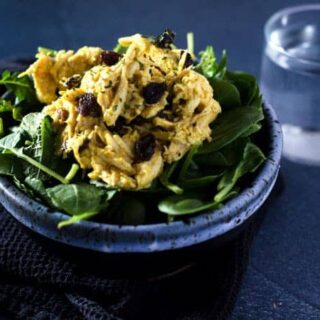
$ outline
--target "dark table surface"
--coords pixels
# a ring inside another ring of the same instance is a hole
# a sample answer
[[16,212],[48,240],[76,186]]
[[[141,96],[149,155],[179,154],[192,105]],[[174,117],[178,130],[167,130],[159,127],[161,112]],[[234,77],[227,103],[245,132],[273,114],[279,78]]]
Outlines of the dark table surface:
[[[181,46],[185,45],[185,33],[192,30],[195,34],[196,50],[203,48],[208,44],[214,44],[218,54],[224,48],[228,51],[229,65],[233,68],[246,70],[258,76],[263,43],[263,24],[273,12],[285,6],[304,3],[306,1],[272,0],[235,0],[159,1],[101,0],[97,1],[65,0],[50,1],[34,0],[26,1],[0,0],[1,17],[0,22],[1,37],[0,46],[0,59],[14,56],[33,55],[38,46],[57,48],[76,48],[83,45],[94,45],[112,48],[119,36],[140,32],[146,34],[158,34],[165,27],[172,27],[178,34],[177,44]],[[320,168],[299,165],[283,160],[281,171],[284,182],[284,191],[273,202],[252,247],[250,262],[231,320],[265,319],[320,319],[320,218],[319,214],[320,202]]]

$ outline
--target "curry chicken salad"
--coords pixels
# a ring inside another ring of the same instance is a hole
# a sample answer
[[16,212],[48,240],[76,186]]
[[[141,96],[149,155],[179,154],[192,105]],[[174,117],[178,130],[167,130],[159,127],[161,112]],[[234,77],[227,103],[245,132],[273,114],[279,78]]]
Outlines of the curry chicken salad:
[[[219,64],[212,47],[207,47],[197,58],[193,51],[193,35],[188,33],[188,49],[179,49],[174,45],[175,33],[168,29],[156,37],[149,37],[139,34],[120,38],[114,50],[85,46],[76,51],[55,50],[39,48],[35,61],[23,72],[16,74],[4,71],[0,84],[6,89],[0,104],[0,130],[3,137],[0,141],[0,174],[9,175],[20,188],[31,196],[71,215],[70,219],[61,223],[60,227],[104,212],[108,222],[131,224],[160,221],[161,212],[167,214],[170,222],[176,216],[217,208],[226,200],[239,192],[238,180],[257,169],[264,160],[263,153],[254,142],[255,133],[260,130],[263,113],[261,97],[254,77],[246,73],[227,71],[225,52]],[[11,167],[6,173],[5,165]]]
[[[42,111],[52,118],[59,133],[59,141],[56,151],[66,157],[71,152],[83,170],[87,168],[90,179],[101,180],[111,186],[129,189],[137,189],[148,188],[154,179],[162,173],[165,163],[171,163],[178,160],[194,145],[210,139],[211,130],[209,126],[221,110],[219,103],[214,99],[213,90],[206,78],[192,69],[191,56],[186,50],[174,49],[158,46],[146,37],[137,34],[133,36],[119,39],[119,44],[128,50],[122,55],[114,52],[104,51],[98,48],[84,47],[75,52],[71,51],[59,51],[53,59],[44,53],[39,53],[37,60],[24,74],[31,75],[34,79],[37,97],[41,102],[48,104]],[[56,94],[58,89],[60,96]]]

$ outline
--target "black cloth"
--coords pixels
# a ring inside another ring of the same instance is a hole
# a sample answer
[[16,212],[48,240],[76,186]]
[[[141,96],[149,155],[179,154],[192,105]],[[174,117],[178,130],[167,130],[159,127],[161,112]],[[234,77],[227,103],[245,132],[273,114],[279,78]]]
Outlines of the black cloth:
[[13,218],[1,206],[0,213],[0,311],[9,318],[24,319],[166,319],[227,319],[231,311],[247,264],[250,242],[258,224],[253,222],[237,240],[211,253],[207,253],[206,259],[173,276],[164,277],[158,280],[108,279],[99,273],[95,273],[91,268],[89,272],[72,261],[43,245],[42,238],[33,236],[30,232]]

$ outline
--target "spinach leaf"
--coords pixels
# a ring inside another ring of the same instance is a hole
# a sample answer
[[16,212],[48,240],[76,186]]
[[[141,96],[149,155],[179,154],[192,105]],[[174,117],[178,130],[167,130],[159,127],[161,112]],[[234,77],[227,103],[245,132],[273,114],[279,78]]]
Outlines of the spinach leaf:
[[211,185],[216,182],[219,177],[221,177],[222,174],[217,174],[215,175],[209,175],[201,177],[188,179],[183,180],[180,184],[183,189],[186,190],[198,189],[207,187]]
[[216,121],[213,122],[212,127],[212,138],[211,142],[205,143],[200,147],[198,153],[201,154],[207,154],[219,150],[223,147],[232,142],[244,134],[250,127],[263,119],[263,113],[262,108],[258,108],[255,106],[248,106],[244,107],[240,107],[228,110],[220,114]]
[[8,150],[22,148],[27,138],[27,136],[25,132],[18,130],[0,139],[0,148],[3,149]]
[[173,174],[176,168],[179,163],[179,161],[177,161],[167,166],[167,167],[160,177],[159,178],[160,181],[163,186],[174,193],[178,194],[182,194],[184,190],[177,185],[169,181],[169,180]]
[[[24,175],[39,178],[40,171],[56,179],[62,183],[67,184],[69,181],[49,167],[49,163],[54,159],[53,153],[54,155],[53,133],[50,126],[51,124],[50,120],[46,117],[42,115],[38,117],[38,114],[30,114],[26,116],[28,120],[24,120],[19,128],[12,133],[0,139],[0,148],[3,149],[2,153],[9,153],[23,160]],[[35,126],[30,125],[34,121]],[[28,133],[24,130],[29,130],[29,133]]]
[[24,149],[24,152],[29,155],[34,159],[45,165],[50,167],[54,158],[55,160],[54,154],[55,136],[52,125],[52,119],[48,116],[46,116],[41,113],[30,113],[24,117],[20,125],[20,129],[28,133],[30,137],[31,144]]
[[251,125],[242,135],[242,137],[248,137],[260,130],[262,126],[260,123],[258,123]]
[[50,57],[55,57],[57,54],[59,52],[53,49],[42,47],[38,47],[38,52],[41,53],[42,53]]
[[16,105],[23,103],[21,102],[26,102],[29,104],[33,104],[40,105],[36,97],[33,82],[28,76],[19,77],[17,73],[12,73],[6,69],[2,74],[0,80],[0,85],[4,85],[9,93],[13,94],[15,98],[14,103]]
[[59,222],[57,226],[58,228],[59,229],[60,229],[69,225],[70,225],[74,224],[83,220],[86,220],[96,215],[98,213],[94,213],[92,212],[90,213],[85,213],[77,215],[75,215],[68,219],[63,221]]
[[226,109],[237,107],[241,106],[241,101],[240,94],[236,86],[226,80],[216,79],[215,79],[210,82],[214,92],[214,98],[221,104],[223,111]]
[[[213,166],[222,167],[226,167],[231,166],[239,162],[243,155],[244,149],[249,140],[245,137],[242,136],[229,144],[222,148],[218,151],[206,154],[200,154],[195,156],[194,161],[198,164],[203,167],[209,167],[207,166],[215,167]],[[244,132],[247,134],[249,131]]]
[[199,53],[200,57],[200,62],[196,65],[195,69],[200,73],[206,77],[207,79],[213,78],[216,73],[217,69],[217,65],[216,58],[214,50],[212,46],[207,46],[207,48]]
[[199,146],[197,143],[196,145],[192,146],[185,157],[180,170],[178,177],[178,182],[179,182],[186,178],[185,177],[188,170],[191,165],[193,157],[197,153]]
[[0,152],[0,175],[4,175],[20,177],[22,176],[22,169],[21,162],[12,155],[10,154],[1,154]]
[[234,86],[236,86],[240,93],[241,97],[242,105],[250,105],[253,101],[256,96],[259,95],[259,90],[257,82],[254,76],[250,75],[250,74],[239,71],[235,71],[233,72],[229,71],[226,73],[226,77],[227,81],[231,82]]
[[114,51],[121,54],[125,54],[128,48],[128,47],[121,46],[120,44],[117,44],[115,48],[114,46],[113,52]]
[[194,55],[194,36],[193,32],[188,32],[187,35],[187,49],[191,55]]
[[0,98],[0,113],[12,112],[14,108],[14,107],[11,101],[9,100],[5,100],[7,99]]
[[212,80],[216,78],[222,79],[224,77],[226,70],[227,60],[227,56],[225,51],[223,51],[222,56],[220,63],[217,63],[216,55],[212,46],[207,46],[207,48],[199,53],[200,57],[200,59],[199,63],[195,66],[195,70],[204,75],[207,79]]
[[32,192],[33,192],[43,200],[44,200],[50,204],[51,204],[50,200],[47,194],[43,181],[37,178],[32,177],[28,176],[24,181],[25,186],[26,186],[32,190]]
[[217,202],[221,202],[234,188],[238,180],[247,173],[256,171],[259,166],[265,161],[265,157],[261,150],[257,146],[250,142],[245,147],[242,160],[234,167],[227,170],[223,175],[221,179],[218,184],[218,192],[213,199]]
[[214,201],[205,201],[201,200],[201,195],[196,193],[195,194],[183,195],[176,195],[170,196],[165,198],[159,202],[158,207],[159,211],[171,215],[183,215],[196,213],[204,210],[215,209],[219,208],[219,204]]
[[[56,172],[49,168],[43,165],[39,162],[30,157],[23,153],[23,148],[18,149],[14,148],[7,148],[3,150],[7,153],[12,154],[28,163],[28,164],[32,166],[27,166],[27,170],[33,167],[40,170],[41,171],[54,178],[64,184],[68,184],[70,182],[69,181]],[[2,147],[1,144],[1,139],[0,142],[0,147]],[[25,171],[25,173],[27,172],[29,171]]]
[[47,188],[47,193],[55,207],[66,212],[71,215],[96,214],[108,206],[108,201],[115,195],[116,191],[114,190],[109,191],[105,189],[95,187],[95,186],[87,184],[68,184],[66,185],[60,184],[56,186],[51,188]]

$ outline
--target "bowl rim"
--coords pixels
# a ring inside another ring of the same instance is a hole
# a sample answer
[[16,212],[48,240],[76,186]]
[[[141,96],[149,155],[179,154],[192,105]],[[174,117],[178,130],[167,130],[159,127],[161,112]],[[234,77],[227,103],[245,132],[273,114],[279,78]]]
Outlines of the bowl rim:
[[[238,196],[226,202],[222,208],[214,210],[208,210],[200,214],[188,216],[188,222],[181,220],[168,223],[161,223],[141,225],[126,225],[108,224],[90,221],[81,221],[65,228],[53,230],[52,223],[56,226],[58,222],[70,216],[58,211],[53,211],[43,204],[31,198],[20,190],[6,177],[0,176],[0,189],[6,198],[8,202],[14,203],[13,207],[28,208],[38,208],[32,211],[39,220],[43,219],[43,213],[47,215],[46,220],[51,226],[52,231],[46,232],[40,227],[29,221],[22,215],[7,208],[4,201],[4,205],[11,214],[22,223],[33,230],[49,238],[74,246],[93,250],[113,253],[128,252],[149,252],[170,250],[189,246],[200,243],[227,232],[236,226],[229,221],[241,212],[247,211],[245,217],[237,224],[239,225],[249,218],[265,200],[271,191],[276,179],[279,170],[282,148],[282,134],[281,127],[274,110],[270,105],[265,103],[264,108],[265,118],[269,126],[270,144],[270,151],[265,162],[256,175],[251,185],[240,192]],[[94,243],[90,243],[85,239],[72,237],[73,231],[77,236],[77,228],[80,235],[84,231],[91,232]],[[220,224],[224,227],[209,233],[211,227]],[[97,233],[105,236],[104,241],[97,238]],[[261,197],[261,201],[257,203],[257,197]],[[117,241],[111,238],[116,235]],[[206,230],[209,232],[201,232]]]

